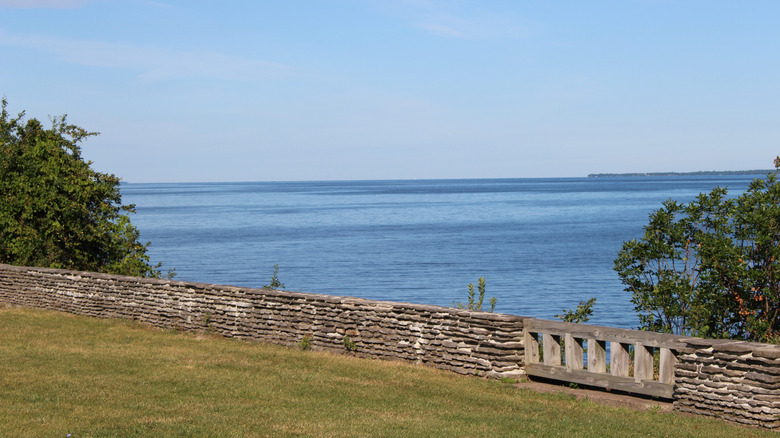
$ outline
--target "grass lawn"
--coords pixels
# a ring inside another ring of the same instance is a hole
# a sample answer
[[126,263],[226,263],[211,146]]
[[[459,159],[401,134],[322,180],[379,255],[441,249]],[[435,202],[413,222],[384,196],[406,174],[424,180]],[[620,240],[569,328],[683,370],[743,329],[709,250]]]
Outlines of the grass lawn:
[[539,394],[505,384],[397,362],[380,361],[225,339],[207,335],[158,330],[127,321],[104,320],[39,310],[0,307],[0,437],[173,436],[420,436],[465,437],[548,436],[689,436],[718,437],[779,436],[772,432],[729,425],[717,419],[604,407],[566,395]]

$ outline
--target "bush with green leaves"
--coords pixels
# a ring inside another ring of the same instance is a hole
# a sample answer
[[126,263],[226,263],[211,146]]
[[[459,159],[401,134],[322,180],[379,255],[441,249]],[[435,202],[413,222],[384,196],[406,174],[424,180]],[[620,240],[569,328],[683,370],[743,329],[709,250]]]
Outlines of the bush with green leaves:
[[279,268],[278,264],[273,265],[273,272],[269,284],[263,285],[263,288],[274,289],[278,290],[286,287],[280,280],[278,276]]
[[346,335],[345,335],[342,340],[343,344],[347,351],[352,352],[357,352],[358,348],[357,344],[350,336]]
[[92,271],[135,276],[160,277],[159,265],[152,266],[146,253],[149,243],[139,243],[139,231],[131,224],[128,214],[134,213],[134,205],[121,205],[120,182],[119,177],[93,170],[90,162],[83,159],[79,145],[84,139],[98,134],[68,123],[65,116],[52,118],[52,128],[45,129],[37,119],[24,120],[24,111],[16,117],[9,116],[6,99],[2,99],[2,111],[0,115],[0,263]]
[[312,336],[307,334],[303,336],[299,342],[299,346],[300,350],[305,351],[307,351],[311,349],[313,340]]
[[554,315],[555,317],[565,322],[578,323],[584,323],[588,321],[592,315],[596,300],[595,296],[586,301],[582,301],[577,305],[576,309],[572,309],[564,310],[563,314]]
[[[743,339],[764,342],[780,343],[780,184],[775,171],[762,179],[755,179],[741,196],[729,198],[727,188],[715,188],[709,193],[703,193],[690,203],[681,203],[671,200],[664,202],[662,208],[651,213],[642,237],[624,243],[615,261],[615,269],[632,298],[642,329],[671,333],[706,337]],[[779,157],[775,162],[776,167],[780,167]]]
[[[478,285],[476,291],[473,283],[468,284],[467,303],[459,302],[454,302],[453,306],[457,308],[478,311],[483,311],[483,302],[486,291],[486,281],[484,276],[478,279]],[[486,312],[493,312],[497,301],[496,297],[491,297],[489,301],[490,303],[490,308]]]

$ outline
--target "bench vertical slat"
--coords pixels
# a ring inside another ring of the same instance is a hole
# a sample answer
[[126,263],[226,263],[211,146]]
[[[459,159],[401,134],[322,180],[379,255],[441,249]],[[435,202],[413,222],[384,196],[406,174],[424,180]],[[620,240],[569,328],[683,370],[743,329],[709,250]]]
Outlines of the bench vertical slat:
[[525,343],[524,347],[526,360],[526,363],[540,363],[539,352],[539,344],[538,337],[537,333],[534,333],[529,330],[526,330],[524,340],[525,338]]
[[545,365],[550,365],[561,366],[561,355],[560,336],[543,333],[543,359]]
[[652,348],[646,347],[641,343],[637,343],[635,347],[634,379],[638,382],[645,380],[653,380],[653,359]]
[[575,338],[570,334],[568,332],[565,336],[565,359],[567,370],[576,370],[583,369],[583,339]]
[[659,378],[659,382],[669,384],[674,384],[674,371],[677,360],[673,351],[668,348],[660,348]]
[[629,348],[630,344],[628,344],[617,342],[610,342],[610,374],[615,376],[628,377],[629,375],[629,362],[630,364]]
[[606,342],[593,339],[588,339],[588,371],[595,373],[606,373]]

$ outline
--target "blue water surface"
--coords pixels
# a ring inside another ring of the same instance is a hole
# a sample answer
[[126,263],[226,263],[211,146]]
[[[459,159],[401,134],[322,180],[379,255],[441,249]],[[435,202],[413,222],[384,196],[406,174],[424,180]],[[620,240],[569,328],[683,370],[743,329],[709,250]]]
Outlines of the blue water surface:
[[612,267],[614,259],[623,242],[640,236],[649,214],[669,198],[684,202],[717,186],[728,187],[731,194],[743,193],[751,180],[762,175],[745,176],[701,176],[455,180],[122,184],[123,202],[136,204],[137,214],[130,219],[140,229],[142,241],[152,241],[148,252],[153,262],[163,262],[163,269],[176,268],[179,280],[253,287],[269,283],[274,264],[279,264],[279,277],[289,290],[448,306],[466,299],[467,283],[475,283],[480,276],[486,276],[488,297],[496,296],[498,312],[552,319],[556,315],[590,297],[598,298],[591,323],[634,329],[638,322],[629,298]]

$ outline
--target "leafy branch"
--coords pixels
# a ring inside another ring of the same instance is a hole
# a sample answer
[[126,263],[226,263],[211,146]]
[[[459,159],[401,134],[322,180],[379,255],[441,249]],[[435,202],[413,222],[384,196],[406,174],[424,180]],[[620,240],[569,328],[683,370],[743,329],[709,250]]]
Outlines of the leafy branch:
[[[486,285],[485,276],[478,278],[478,285],[476,289],[473,283],[468,284],[467,303],[459,302],[453,302],[453,306],[457,308],[478,311],[483,311],[483,303],[486,291]],[[489,298],[490,306],[488,312],[493,312],[497,301],[498,300],[494,297]]]

